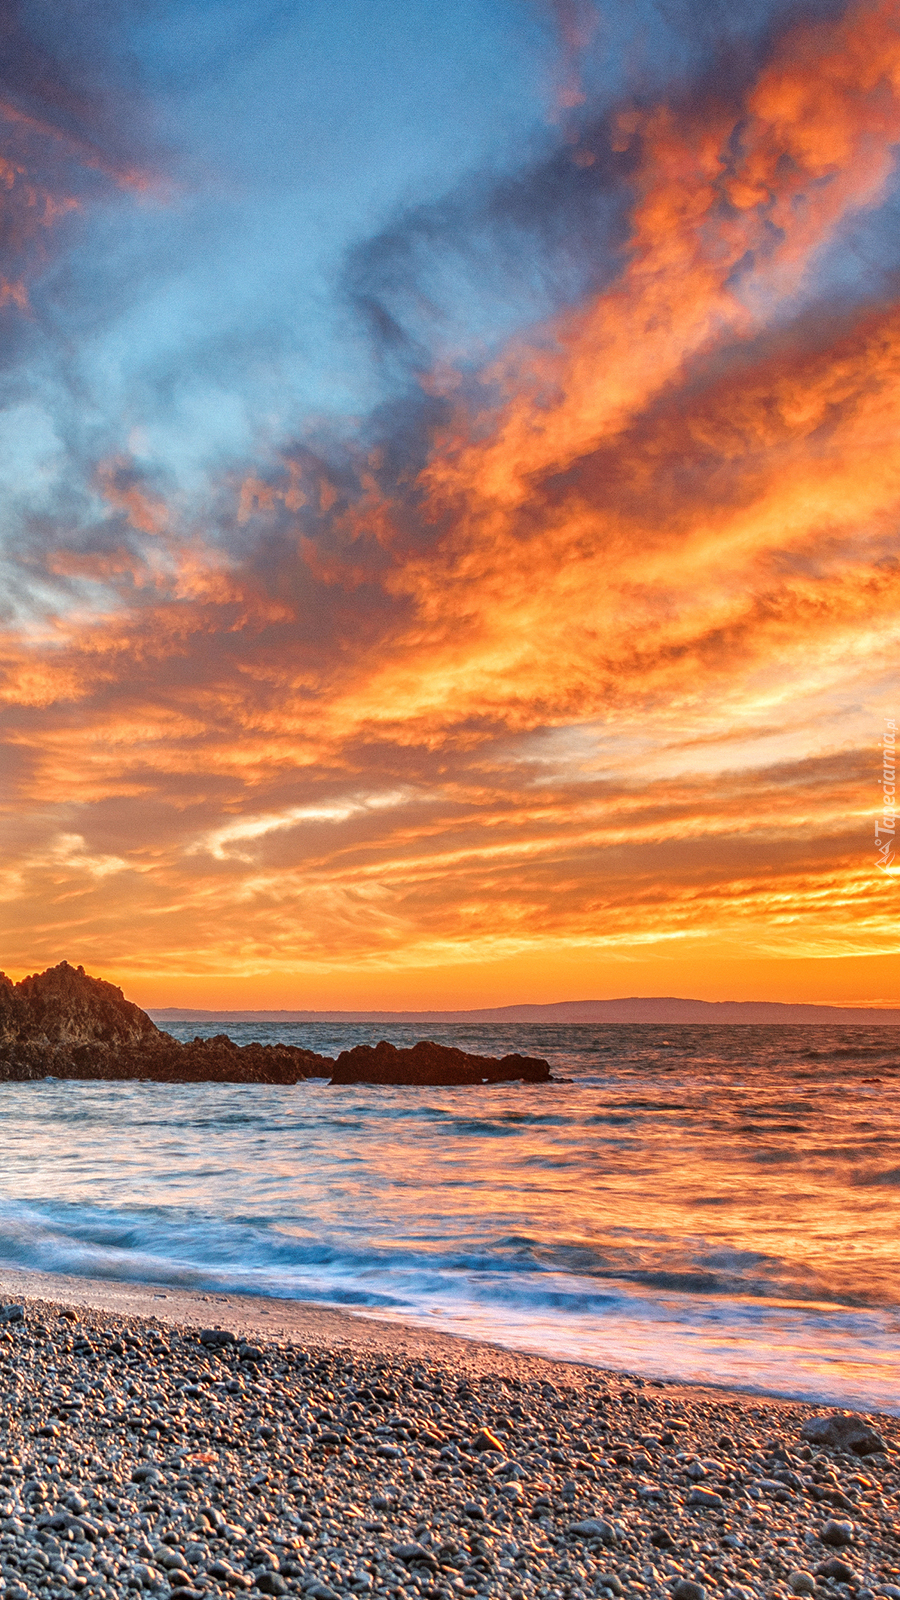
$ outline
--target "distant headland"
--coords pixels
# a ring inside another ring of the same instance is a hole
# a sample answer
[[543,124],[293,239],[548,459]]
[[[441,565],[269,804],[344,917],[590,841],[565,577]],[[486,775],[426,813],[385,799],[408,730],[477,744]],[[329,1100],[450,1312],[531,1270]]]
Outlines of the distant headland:
[[712,1002],[676,997],[634,997],[608,1000],[567,1001],[545,1004],[521,1004],[479,1009],[402,1011],[374,1010],[248,1010],[235,1011],[152,1007],[148,1014],[158,1023],[172,1022],[371,1023],[423,1025],[438,1024],[614,1024],[783,1025],[800,1024],[853,1026],[900,1025],[900,1009],[856,1008],[816,1004],[749,1001]]

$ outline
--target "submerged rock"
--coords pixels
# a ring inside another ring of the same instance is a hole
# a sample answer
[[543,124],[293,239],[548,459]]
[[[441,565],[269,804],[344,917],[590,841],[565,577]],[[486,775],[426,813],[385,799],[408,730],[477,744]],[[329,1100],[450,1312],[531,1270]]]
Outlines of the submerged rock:
[[542,1059],[511,1054],[499,1059],[470,1054],[454,1047],[443,1046],[431,1041],[422,1041],[407,1049],[402,1049],[382,1040],[375,1046],[359,1045],[339,1055],[332,1074],[332,1084],[367,1083],[389,1085],[425,1085],[448,1086],[515,1081],[550,1082],[549,1064]]

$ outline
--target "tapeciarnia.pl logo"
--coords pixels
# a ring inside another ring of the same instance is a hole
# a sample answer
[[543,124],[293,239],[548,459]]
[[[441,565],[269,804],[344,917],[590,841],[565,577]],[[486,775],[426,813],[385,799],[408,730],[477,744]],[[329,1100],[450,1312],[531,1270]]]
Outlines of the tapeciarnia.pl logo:
[[893,846],[897,820],[895,763],[896,745],[896,720],[885,717],[881,746],[882,754],[882,805],[881,814],[875,825],[875,839],[879,870],[887,870],[894,861]]

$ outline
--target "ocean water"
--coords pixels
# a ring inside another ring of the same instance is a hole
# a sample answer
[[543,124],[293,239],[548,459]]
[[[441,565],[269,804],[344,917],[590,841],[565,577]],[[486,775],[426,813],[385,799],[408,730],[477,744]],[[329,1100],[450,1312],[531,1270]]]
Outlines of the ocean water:
[[[312,1301],[487,1339],[508,1347],[644,1374],[900,1412],[900,1033],[887,1028],[590,1026],[495,1026],[434,1028],[433,1037],[485,1054],[543,1054],[566,1083],[450,1089],[334,1087],[320,1081],[285,1087],[40,1082],[0,1085],[0,1265]],[[283,1038],[332,1055],[355,1042],[376,1042],[383,1026],[231,1026],[236,1040]],[[170,1027],[181,1038],[223,1031],[213,1024]],[[394,1026],[387,1037],[411,1044],[418,1031]]]

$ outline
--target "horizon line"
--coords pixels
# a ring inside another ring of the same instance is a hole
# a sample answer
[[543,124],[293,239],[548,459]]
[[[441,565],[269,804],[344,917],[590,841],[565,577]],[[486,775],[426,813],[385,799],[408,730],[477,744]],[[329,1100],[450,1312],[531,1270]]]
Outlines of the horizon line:
[[711,1001],[671,996],[634,996],[612,999],[509,1004],[502,1006],[454,1009],[437,1007],[416,1009],[338,1008],[281,1008],[147,1007],[147,1012],[155,1021],[180,1021],[363,1022],[439,1021],[444,1022],[565,1022],[570,1024],[615,1021],[629,1024],[645,1022],[667,1025],[717,1019],[735,1023],[792,1022],[900,1025],[900,1008],[867,1004],[836,1005],[818,1002],[754,1001]]

